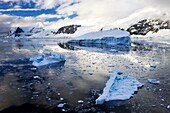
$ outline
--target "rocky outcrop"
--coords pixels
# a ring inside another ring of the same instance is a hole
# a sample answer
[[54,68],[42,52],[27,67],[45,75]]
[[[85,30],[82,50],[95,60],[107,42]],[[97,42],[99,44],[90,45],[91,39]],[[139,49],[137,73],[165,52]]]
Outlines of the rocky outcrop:
[[131,35],[135,34],[133,35],[146,35],[149,31],[150,33],[150,31],[154,33],[157,32],[162,29],[170,29],[170,21],[165,21],[158,19],[145,19],[143,20],[142,20],[135,24],[129,27],[127,30]]
[[58,31],[53,34],[61,34],[59,33],[68,34],[74,34],[77,30],[78,27],[81,27],[81,25],[68,25],[70,26],[65,26],[58,29]]
[[20,36],[20,34],[24,32],[23,29],[22,29],[19,27],[18,26],[15,32],[14,33],[16,38],[16,36]]

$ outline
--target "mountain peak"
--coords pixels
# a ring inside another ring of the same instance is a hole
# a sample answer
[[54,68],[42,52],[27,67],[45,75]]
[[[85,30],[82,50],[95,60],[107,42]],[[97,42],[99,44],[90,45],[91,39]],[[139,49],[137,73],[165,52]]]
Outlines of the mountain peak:
[[38,22],[40,23],[36,23],[38,24],[29,31],[32,33],[38,33],[42,31],[44,31],[44,26],[42,22]]
[[36,28],[44,28],[44,24],[42,22],[38,22],[36,25]]

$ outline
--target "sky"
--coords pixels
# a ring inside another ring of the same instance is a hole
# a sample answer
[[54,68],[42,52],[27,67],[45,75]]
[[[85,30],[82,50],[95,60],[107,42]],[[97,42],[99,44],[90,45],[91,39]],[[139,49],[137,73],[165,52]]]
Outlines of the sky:
[[85,26],[96,26],[100,28],[103,27],[126,27],[133,23],[145,18],[157,18],[170,19],[170,7],[169,9],[170,0],[0,0],[0,28],[3,32],[13,27],[34,27],[40,23],[44,25],[48,29],[56,29],[63,26],[73,24],[79,24]]

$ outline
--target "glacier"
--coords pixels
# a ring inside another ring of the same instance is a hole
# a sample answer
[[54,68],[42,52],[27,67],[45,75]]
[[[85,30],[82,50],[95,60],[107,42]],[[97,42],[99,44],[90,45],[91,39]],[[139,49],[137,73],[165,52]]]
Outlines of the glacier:
[[52,53],[48,54],[40,53],[42,54],[39,54],[30,58],[30,61],[33,61],[32,65],[37,67],[50,64],[55,63],[61,62],[66,60],[65,59],[65,58],[63,54]]
[[131,76],[124,76],[118,75],[118,71],[114,71],[112,75],[111,73],[110,79],[107,81],[106,86],[103,90],[103,92],[96,100],[96,104],[102,104],[106,101],[121,100],[126,100],[133,96],[133,95],[137,90],[138,92],[138,87],[142,87],[144,85],[138,81],[135,77]]
[[83,45],[92,44],[102,44],[114,46],[115,45],[130,45],[131,41],[130,40],[130,33],[126,31],[118,29],[117,30],[116,28],[111,30],[101,31],[91,32],[80,36],[71,40],[68,41],[68,43]]

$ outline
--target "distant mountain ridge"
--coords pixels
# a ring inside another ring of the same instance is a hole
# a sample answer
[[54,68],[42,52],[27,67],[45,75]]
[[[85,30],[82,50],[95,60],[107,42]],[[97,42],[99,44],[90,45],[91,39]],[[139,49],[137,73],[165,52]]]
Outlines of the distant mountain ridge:
[[164,21],[160,19],[145,19],[143,20],[142,20],[135,24],[131,26],[127,29],[128,33],[129,31],[131,35],[146,35],[147,33],[151,31],[151,32],[155,33],[162,29],[170,29],[170,20],[166,21]]
[[[46,33],[46,31],[43,26],[36,26],[38,27],[34,27],[30,29],[24,30],[23,29],[19,27],[15,28],[12,28],[9,34],[9,36],[19,37],[24,35],[25,33],[25,36],[31,36],[37,34],[41,34],[42,31],[42,34]],[[56,33],[54,30],[51,30],[51,35],[52,33],[53,35],[64,34],[74,34],[81,25],[67,25],[69,26],[64,26],[58,29]],[[48,36],[50,33],[50,32],[47,32],[46,36]]]
[[[64,26],[58,29],[49,30],[45,29],[44,25],[39,23],[40,24],[36,25],[37,26],[30,29],[31,28],[19,28],[21,27],[12,28],[8,36],[6,37],[20,37],[22,38],[27,37],[29,36],[30,38],[47,37],[60,37],[65,36],[63,37],[76,36],[80,36],[84,34],[85,33],[89,33],[94,31],[98,29],[91,29],[85,26],[86,27],[79,25],[73,25],[75,24]],[[156,33],[160,30],[166,29],[170,29],[170,20],[166,21],[164,21],[160,19],[145,19],[136,23],[129,27],[126,31],[127,31],[132,35],[145,35],[150,32],[151,33]],[[99,29],[99,31],[103,31],[103,27],[102,29]]]

